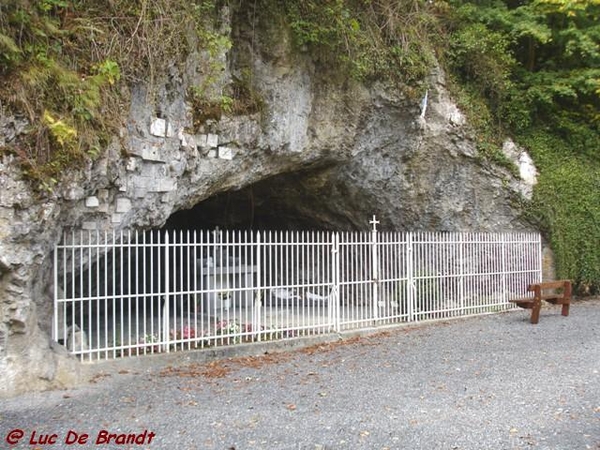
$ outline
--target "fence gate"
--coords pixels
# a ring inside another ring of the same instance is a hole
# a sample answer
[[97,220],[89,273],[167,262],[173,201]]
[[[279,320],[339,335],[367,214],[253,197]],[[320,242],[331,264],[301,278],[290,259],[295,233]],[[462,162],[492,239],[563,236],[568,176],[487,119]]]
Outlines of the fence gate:
[[373,216],[371,232],[316,232],[182,231],[68,232],[54,250],[54,305],[53,338],[84,359],[90,360],[140,355],[239,343],[292,338],[402,322],[410,322],[506,310],[513,307],[509,298],[526,296],[527,285],[541,280],[541,239],[538,233],[417,233],[379,232]]

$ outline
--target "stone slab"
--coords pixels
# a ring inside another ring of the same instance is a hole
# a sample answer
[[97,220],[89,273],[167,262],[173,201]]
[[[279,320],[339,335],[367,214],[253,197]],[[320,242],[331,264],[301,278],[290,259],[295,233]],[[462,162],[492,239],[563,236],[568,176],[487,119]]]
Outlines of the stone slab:
[[173,191],[177,189],[177,181],[174,179],[159,179],[154,181],[154,183],[149,187],[148,192],[168,192]]
[[228,160],[232,160],[234,156],[235,152],[233,148],[227,147],[219,147],[218,150],[218,157],[219,159]]
[[100,203],[98,198],[95,196],[89,196],[91,197],[87,197],[85,201],[85,206],[89,208],[95,208],[99,207]]
[[167,120],[160,118],[156,118],[152,120],[150,128],[150,134],[157,137],[171,137],[175,134],[171,125]]
[[139,157],[147,161],[162,162],[166,162],[166,156],[164,156],[163,147],[163,142],[158,142],[154,143],[144,140],[134,138],[130,142],[129,152],[134,155]]
[[197,146],[201,148],[205,148],[208,146],[207,135],[205,134],[200,134],[195,136]]
[[218,147],[219,137],[218,135],[214,134],[209,134],[207,135],[206,146],[210,148],[214,148]]

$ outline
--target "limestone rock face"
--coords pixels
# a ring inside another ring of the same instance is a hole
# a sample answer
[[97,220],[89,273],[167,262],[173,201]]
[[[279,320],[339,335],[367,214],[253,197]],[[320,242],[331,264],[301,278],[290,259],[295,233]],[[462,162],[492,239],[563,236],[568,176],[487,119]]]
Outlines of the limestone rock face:
[[[188,208],[225,193],[241,196],[252,190],[254,214],[262,220],[261,226],[366,229],[370,216],[377,214],[386,230],[502,231],[530,229],[512,204],[531,186],[502,168],[489,166],[479,158],[465,119],[445,90],[443,72],[432,69],[426,108],[417,100],[407,98],[388,86],[377,84],[367,86],[323,72],[305,55],[295,55],[284,35],[274,47],[248,45],[241,30],[230,52],[219,56],[229,67],[215,83],[225,86],[244,71],[252,70],[252,88],[262,97],[262,108],[247,114],[225,115],[196,125],[187,92],[199,82],[198,71],[203,54],[191,53],[184,68],[169,68],[169,77],[149,96],[147,85],[130,86],[131,103],[125,129],[88,168],[68,175],[52,194],[40,200],[22,178],[12,155],[0,159],[0,395],[77,383],[79,362],[72,360],[63,347],[51,342],[52,304],[52,250],[65,228],[100,230],[162,226],[174,212]],[[0,116],[0,146],[10,143],[26,131],[26,119]],[[223,206],[209,200],[206,214],[221,211]],[[239,219],[234,225],[253,226]]]

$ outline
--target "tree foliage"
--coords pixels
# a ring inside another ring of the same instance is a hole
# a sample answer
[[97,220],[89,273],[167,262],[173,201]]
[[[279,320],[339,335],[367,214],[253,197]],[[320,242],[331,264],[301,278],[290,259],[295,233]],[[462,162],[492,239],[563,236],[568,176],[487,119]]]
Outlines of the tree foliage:
[[600,3],[596,0],[538,0],[519,2],[497,0],[483,4],[457,1],[453,15],[449,22],[452,36],[449,52],[451,66],[461,79],[482,89],[482,93],[495,102],[491,104],[505,128],[521,131],[533,125],[549,125],[561,128],[566,120],[586,124],[597,133],[600,120]]
[[434,51],[433,38],[438,28],[438,22],[432,12],[429,4],[420,0],[279,0],[292,30],[295,42],[298,48],[309,48],[321,58],[348,72],[354,79],[365,80],[385,79],[397,81],[407,86],[413,86],[424,79],[432,66]]
[[449,67],[462,85],[486,100],[495,128],[514,137],[529,148],[541,172],[530,214],[543,228],[555,251],[559,276],[575,279],[581,292],[595,292],[600,290],[600,82],[600,0],[510,0],[466,1],[452,1],[453,8],[446,18],[446,24],[451,36],[448,52]]

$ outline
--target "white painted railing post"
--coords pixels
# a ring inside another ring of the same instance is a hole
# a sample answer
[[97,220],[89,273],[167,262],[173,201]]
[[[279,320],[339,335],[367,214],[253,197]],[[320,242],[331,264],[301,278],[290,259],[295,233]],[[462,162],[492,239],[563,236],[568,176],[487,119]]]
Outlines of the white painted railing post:
[[414,255],[413,248],[413,232],[408,232],[406,236],[407,244],[407,253],[406,257],[407,265],[407,288],[408,318],[411,323],[415,320],[415,291],[414,268],[414,264],[413,259]]
[[465,283],[465,275],[464,244],[464,233],[460,231],[459,236],[459,265],[460,263],[459,272],[459,301],[461,313],[464,311],[465,303],[465,291],[464,287]]
[[540,284],[543,280],[543,260],[542,247],[541,234],[537,233],[538,261],[538,270],[539,272],[538,281]]
[[377,224],[379,224],[374,214],[373,219],[368,223],[372,224],[371,239],[372,270],[372,317],[375,323],[378,319],[379,291],[379,269],[378,246],[378,237]]
[[341,310],[340,303],[339,287],[340,273],[339,242],[339,233],[333,233],[332,240],[331,258],[332,264],[332,285],[331,292],[328,298],[328,315],[329,329],[333,324],[333,330],[339,333],[341,320],[340,313]]
[[504,304],[508,304],[509,294],[507,291],[507,282],[506,277],[507,279],[506,255],[506,234],[502,232],[501,237],[501,260],[502,282],[502,301]]
[[261,282],[262,270],[261,263],[261,239],[260,232],[257,231],[256,236],[256,279],[254,300],[253,309],[253,331],[258,341],[262,341],[261,325],[263,296]]
[[165,230],[165,236],[163,244],[164,246],[164,272],[165,276],[164,289],[163,322],[163,334],[162,339],[164,343],[163,348],[165,352],[169,353],[170,321],[170,282],[169,240],[169,232]]
[[52,336],[54,341],[58,342],[59,339],[58,334],[58,244],[55,244],[54,248],[53,261],[54,266],[53,269],[53,291],[54,303],[53,307],[54,311]]

